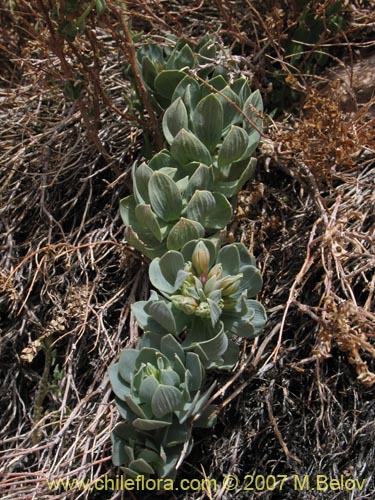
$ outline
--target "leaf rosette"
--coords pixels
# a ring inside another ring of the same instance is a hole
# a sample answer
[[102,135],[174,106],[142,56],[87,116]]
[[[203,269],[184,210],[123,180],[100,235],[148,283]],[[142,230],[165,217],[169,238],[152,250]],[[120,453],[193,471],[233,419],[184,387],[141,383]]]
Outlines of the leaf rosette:
[[112,433],[113,451],[113,461],[115,465],[123,465],[131,478],[141,474],[146,476],[156,473],[161,477],[174,477],[176,463],[182,452],[189,453],[193,443],[191,435],[192,418],[196,417],[195,426],[208,427],[213,425],[215,418],[211,416],[213,407],[206,404],[215,384],[205,388],[205,370],[198,355],[193,352],[185,352],[178,341],[171,335],[162,336],[146,332],[138,343],[137,349],[123,349],[119,361],[108,369],[111,385],[116,397],[116,404],[121,416],[125,421],[117,425]]
[[165,430],[164,442],[167,447],[175,444],[177,430],[181,433],[180,438],[184,442],[187,435],[189,420],[201,411],[208,398],[213,387],[203,391],[205,371],[198,355],[193,352],[185,352],[176,338],[169,334],[162,337],[156,334],[148,333],[142,337],[136,349],[126,349],[122,351],[119,362],[111,366],[109,370],[111,384],[116,397],[116,403],[121,416],[138,431],[146,433],[161,429]]
[[236,360],[236,345],[230,340],[233,335],[248,338],[253,338],[259,335],[264,327],[266,316],[263,306],[253,298],[258,294],[262,286],[262,279],[254,259],[243,244],[237,243],[225,246],[218,251],[214,242],[208,239],[192,240],[183,246],[181,252],[171,251],[151,262],[149,273],[150,281],[157,291],[152,291],[148,301],[140,301],[133,305],[133,311],[140,326],[146,331],[151,331],[163,336],[168,333],[178,336],[184,334],[183,349],[196,351],[207,368],[220,367],[230,368]]
[[193,443],[192,439],[188,437],[187,444],[177,444],[167,447],[163,447],[163,435],[158,431],[154,431],[153,435],[147,435],[136,431],[132,425],[126,422],[120,422],[113,430],[111,434],[111,439],[113,448],[112,457],[115,466],[121,466],[127,477],[134,478],[141,475],[145,477],[156,475],[161,478],[169,478],[174,479],[177,473],[176,465],[184,449],[186,455],[190,453]]
[[[151,259],[162,255],[169,250],[179,250],[190,240],[203,237],[206,232],[211,233],[221,229],[227,225],[232,216],[232,209],[230,204],[223,194],[209,191],[207,182],[201,182],[206,173],[207,168],[203,166],[192,176],[186,176],[178,180],[174,180],[177,169],[169,166],[163,167],[156,171],[144,163],[137,168],[133,167],[133,180],[134,194],[120,200],[120,213],[126,226],[125,235],[127,242]],[[158,163],[164,162],[163,155],[159,154]],[[152,167],[155,163],[149,162]]]

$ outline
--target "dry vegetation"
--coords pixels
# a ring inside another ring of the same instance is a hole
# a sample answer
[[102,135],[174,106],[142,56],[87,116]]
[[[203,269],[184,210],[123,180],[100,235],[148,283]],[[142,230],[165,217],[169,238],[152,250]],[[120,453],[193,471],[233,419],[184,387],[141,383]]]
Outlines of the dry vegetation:
[[[196,432],[196,448],[181,467],[180,476],[190,478],[213,477],[220,482],[225,474],[287,474],[282,497],[299,499],[342,498],[374,498],[375,372],[375,250],[375,152],[371,86],[375,87],[371,54],[375,44],[375,17],[371,0],[346,1],[343,11],[347,26],[336,33],[324,30],[318,44],[305,44],[299,65],[294,68],[284,50],[299,22],[297,2],[214,0],[191,2],[128,1],[126,11],[120,11],[117,2],[109,2],[110,15],[99,22],[90,17],[87,30],[62,51],[52,32],[47,0],[4,2],[0,12],[0,137],[0,354],[1,358],[0,489],[3,499],[62,498],[138,498],[133,492],[50,492],[46,480],[65,478],[91,480],[120,473],[111,466],[110,431],[117,419],[106,371],[124,346],[130,346],[138,334],[129,305],[148,295],[147,264],[124,243],[117,201],[130,191],[129,167],[140,154],[145,134],[157,144],[159,139],[154,119],[134,113],[127,100],[130,93],[124,61],[131,60],[134,48],[126,32],[115,29],[124,13],[131,16],[133,31],[144,30],[146,39],[162,40],[166,29],[195,38],[208,30],[218,33],[254,86],[260,88],[270,115],[277,99],[274,71],[283,72],[282,85],[295,95],[279,114],[269,119],[267,133],[260,148],[257,178],[239,196],[237,213],[228,237],[246,243],[256,256],[265,281],[261,299],[267,307],[269,318],[264,335],[251,344],[243,343],[241,361],[232,375],[219,375],[222,388],[215,396],[220,415],[212,435]],[[306,474],[367,479],[362,493],[293,491],[293,476]],[[181,499],[281,498],[279,491],[220,492],[167,493],[166,497]],[[66,82],[75,82],[78,73],[83,90],[76,101],[66,97]],[[322,18],[332,1],[311,3]],[[317,52],[329,54],[325,69],[313,61]],[[155,494],[142,492],[139,498],[153,498]]]

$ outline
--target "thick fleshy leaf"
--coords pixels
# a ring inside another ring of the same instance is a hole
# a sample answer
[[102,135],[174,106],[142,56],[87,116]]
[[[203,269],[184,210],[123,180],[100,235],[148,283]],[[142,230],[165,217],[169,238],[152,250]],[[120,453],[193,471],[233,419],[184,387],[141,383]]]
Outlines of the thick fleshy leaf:
[[[227,82],[222,75],[219,75],[207,81],[207,86],[205,82],[201,83],[202,91],[201,89],[202,98],[212,93],[213,92],[212,88],[221,91],[227,86]],[[219,93],[218,96],[219,98]]]
[[157,367],[161,361],[163,365],[165,364],[168,366],[169,362],[165,355],[154,348],[145,348],[140,351],[139,356],[137,359],[136,367],[138,371],[134,377],[133,382],[134,385],[137,386],[136,378],[139,372],[141,375],[141,380],[143,376],[144,371],[143,370],[143,364],[146,365],[149,363]]
[[226,350],[222,355],[223,361],[222,366],[221,364],[220,369],[227,370],[231,370],[234,366],[239,360],[239,346],[231,340],[229,340],[227,349]]
[[147,418],[141,407],[135,402],[134,397],[135,396],[130,395],[125,397],[125,400],[127,404],[134,414],[143,419],[145,419]]
[[139,396],[142,401],[143,402],[151,404],[151,402],[153,395],[159,384],[158,380],[156,379],[154,375],[150,375],[142,380],[142,381],[139,388]]
[[[246,150],[248,143],[248,134],[242,128],[233,125],[224,140],[218,156],[218,166],[225,176],[228,176],[229,172],[229,165],[233,162],[237,161],[242,157]],[[223,168],[225,165],[227,168]]]
[[204,376],[204,369],[197,354],[189,351],[186,355],[186,367],[192,375],[189,385],[189,391],[195,391],[199,390],[202,384]]
[[203,163],[208,165],[211,164],[212,158],[207,148],[194,134],[182,128],[175,138],[171,146],[171,156],[182,165],[195,161]]
[[188,426],[177,426],[175,425],[168,428],[164,438],[165,446],[168,447],[173,447],[180,444],[183,444],[188,441],[191,432]]
[[260,136],[259,132],[263,132],[263,104],[260,92],[257,90],[250,95],[244,104],[243,111],[248,120],[243,119],[243,125],[246,131],[251,133],[252,140],[254,141],[259,140]]
[[225,129],[232,124],[239,123],[242,117],[242,116],[237,109],[236,106],[240,107],[241,103],[240,98],[233,92],[229,86],[227,86],[221,90],[221,94],[218,96],[222,104],[223,108],[223,113],[224,119],[223,128]]
[[158,334],[154,332],[145,332],[138,340],[137,346],[137,350],[141,351],[144,348],[151,348],[160,351],[161,339],[162,337]]
[[130,383],[135,369],[135,364],[137,359],[139,355],[139,351],[134,349],[124,349],[120,355],[118,367],[120,376],[127,382]]
[[188,335],[184,342],[184,348],[189,351],[195,351],[199,356],[200,352],[196,349],[197,345],[203,353],[204,352],[208,360],[220,357],[225,351],[227,347],[228,343],[228,338],[224,330],[223,326],[222,324],[218,333],[214,333],[212,337],[205,340],[200,341],[196,339],[192,342]]
[[219,193],[212,193],[208,191],[201,191],[197,190],[184,210],[189,219],[199,221],[204,227],[212,229],[220,229],[226,226],[229,222],[232,216],[232,209],[227,199]]
[[182,49],[178,51],[175,58],[174,59],[174,68],[178,69],[182,69],[187,67],[191,68],[194,66],[195,60],[194,54],[188,44],[186,44]]
[[218,304],[209,298],[207,298],[207,301],[209,305],[210,309],[211,322],[213,327],[216,325],[221,315],[222,311]]
[[249,84],[248,79],[244,77],[241,77],[237,79],[231,84],[231,88],[235,94],[237,94],[240,98],[242,105],[246,100],[249,96],[250,96],[251,92]]
[[260,273],[258,269],[254,266],[246,266],[240,269],[243,274],[243,277],[240,288],[240,292],[246,291],[248,297],[255,297],[260,291],[263,285],[263,281]]
[[112,461],[114,466],[119,466],[123,465],[128,462],[127,461],[127,455],[124,449],[124,444],[123,440],[118,437],[116,433],[116,429],[111,433],[112,449]]
[[118,363],[110,366],[108,370],[109,376],[110,381],[112,389],[116,396],[120,399],[124,399],[126,395],[130,394],[130,391],[123,378],[119,376]]
[[139,224],[143,225],[148,228],[155,238],[161,243],[163,239],[159,223],[156,216],[153,212],[150,205],[143,205],[141,204],[136,206],[135,210],[135,214],[137,218]]
[[152,474],[154,473],[154,469],[143,459],[137,459],[129,463],[129,468],[138,473],[139,474]]
[[[152,259],[159,256],[164,254],[167,249],[165,244],[158,246],[151,247],[145,243],[141,241],[136,232],[130,226],[125,229],[125,236],[126,240],[130,246],[132,246],[149,258]],[[154,241],[158,244],[157,240]]]
[[200,92],[199,95],[196,91],[195,87],[188,85],[186,88],[184,93],[182,97],[183,100],[187,110],[189,118],[189,124],[191,121],[192,115],[195,108],[199,101],[200,97]]
[[216,55],[216,45],[215,40],[210,40],[200,48],[198,58],[198,62],[201,64],[206,64],[213,63],[215,59]]
[[132,424],[135,428],[140,430],[143,431],[150,431],[159,429],[167,427],[171,425],[171,422],[168,422],[160,420],[154,420],[142,419],[138,418],[133,421]]
[[139,167],[135,167],[135,164],[133,165],[132,170],[133,183],[134,195],[136,200],[138,204],[149,204],[148,184],[151,177],[153,173],[152,169],[143,162]]
[[176,88],[179,83],[186,75],[183,71],[173,70],[162,70],[159,74],[154,81],[154,86],[156,90],[161,96],[170,100]]
[[210,94],[200,101],[194,111],[192,119],[193,128],[196,135],[209,150],[212,153],[221,139],[223,127],[223,108],[219,99],[214,94]]
[[[159,259],[154,259],[151,263],[149,269],[149,276],[151,282],[155,288],[163,292],[172,293],[176,291],[182,283],[176,282],[177,276],[179,271],[183,270],[184,262],[182,255],[178,252],[174,251],[169,251]],[[182,275],[180,279],[186,279]]]
[[160,383],[168,386],[172,386],[177,387],[180,385],[181,381],[179,376],[175,371],[170,368],[166,369],[161,369],[160,372]]
[[149,195],[152,208],[155,213],[158,216],[166,222],[173,221],[179,218],[182,208],[182,199],[176,183],[163,173],[158,172],[154,172],[149,182]]
[[[149,315],[145,310],[145,307],[150,303],[147,301],[138,301],[132,305],[132,309],[139,325],[146,333],[152,332],[154,334],[163,336],[169,332],[165,328]],[[176,333],[179,331],[178,328]]]
[[161,418],[177,410],[181,409],[183,402],[182,394],[177,388],[163,385],[159,385],[154,394],[152,400],[151,407],[154,414],[157,418]]
[[163,132],[166,139],[169,144],[173,144],[172,143],[175,137],[181,129],[188,129],[188,116],[186,108],[184,103],[181,97],[179,97],[168,107],[164,114],[162,124]]
[[168,249],[173,250],[180,250],[186,243],[192,239],[200,238],[204,236],[205,231],[203,226],[197,221],[181,217],[180,219],[173,227],[170,231],[167,240],[167,245]]
[[217,180],[213,185],[213,190],[221,193],[228,198],[230,198],[241,190],[246,182],[250,179],[254,177],[255,170],[257,161],[255,158],[251,158],[249,162],[245,168],[242,167],[241,172],[238,176],[234,172],[237,163],[232,164],[229,173],[229,178],[235,178],[235,180],[231,180],[227,181],[223,180]]
[[267,315],[265,309],[261,303],[255,300],[247,300],[246,302],[249,309],[253,311],[252,323],[254,327],[254,336],[258,336],[263,330],[267,319]]
[[131,411],[129,407],[125,402],[125,396],[127,396],[131,395],[131,390],[129,386],[129,392],[121,398],[117,397],[116,396],[115,404],[121,418],[129,422],[132,422],[136,417],[136,415]]
[[190,88],[190,92],[194,97],[194,101],[198,101],[200,96],[200,86],[198,82],[190,75],[186,75],[180,82],[177,86],[173,94],[172,98],[172,102],[176,100],[179,97],[183,97],[188,87]]
[[249,251],[243,243],[233,243],[233,244],[237,249],[239,253],[240,259],[240,267],[249,265],[256,266],[256,261],[255,257],[251,254],[250,255]]
[[196,414],[201,411],[208,400],[212,392],[216,385],[216,382],[213,382],[209,388],[202,395],[201,393],[199,397],[197,400],[194,405],[194,414]]
[[191,176],[188,183],[187,187],[183,195],[184,198],[188,200],[195,192],[197,190],[206,190],[211,191],[213,186],[214,180],[213,166],[209,167],[201,163]]
[[135,216],[135,208],[137,204],[134,196],[130,195],[120,200],[120,215],[122,219],[125,226],[132,226],[138,222]]
[[144,310],[156,321],[164,328],[171,333],[176,333],[176,325],[174,317],[171,311],[168,307],[164,301],[160,300],[161,301],[150,302],[145,305]]
[[221,248],[218,254],[217,263],[221,263],[223,267],[223,277],[230,275],[237,275],[240,271],[240,259],[238,251],[235,245],[228,245]]
[[164,335],[161,340],[161,350],[169,359],[174,361],[177,355],[181,360],[185,358],[184,352],[179,342],[171,335]]
[[153,156],[149,163],[149,167],[154,171],[156,171],[165,168],[170,168],[171,166],[171,157],[169,151],[164,149]]
[[154,87],[154,81],[157,74],[157,70],[152,60],[147,56],[145,56],[142,60],[141,71],[142,69],[142,75],[145,82],[152,90]]

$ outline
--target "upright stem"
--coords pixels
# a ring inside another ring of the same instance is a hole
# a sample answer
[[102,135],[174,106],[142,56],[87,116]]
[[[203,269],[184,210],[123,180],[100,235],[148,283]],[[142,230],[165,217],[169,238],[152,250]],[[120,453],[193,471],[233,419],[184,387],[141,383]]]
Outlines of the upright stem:
[[125,44],[119,43],[120,48],[123,52],[129,63],[132,69],[136,83],[138,92],[144,107],[150,119],[152,132],[157,148],[162,149],[164,142],[160,124],[152,105],[149,94],[146,88],[139,70],[139,67],[137,62],[135,46],[130,33],[127,22],[125,20],[121,9],[108,2],[109,9],[116,14],[116,16],[119,21],[125,37]]

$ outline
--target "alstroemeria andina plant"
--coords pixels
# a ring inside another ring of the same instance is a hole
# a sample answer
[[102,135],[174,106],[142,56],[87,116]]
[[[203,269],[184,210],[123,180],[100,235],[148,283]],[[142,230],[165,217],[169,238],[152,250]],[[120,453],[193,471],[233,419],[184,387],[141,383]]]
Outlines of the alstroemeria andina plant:
[[[205,387],[205,370],[197,354],[184,351],[178,341],[171,335],[162,336],[146,332],[135,349],[126,349],[122,351],[119,362],[111,366],[109,372],[111,384],[116,396],[116,402],[120,415],[125,419],[126,424],[121,423],[113,430],[112,437],[114,449],[114,464],[127,466],[128,475],[149,474],[156,472],[163,477],[171,477],[175,473],[174,466],[184,447],[190,448],[192,444],[191,431],[191,422],[202,410],[214,386]],[[200,416],[199,426],[212,426],[213,420],[207,420],[208,414]]]
[[[191,114],[182,97],[178,97],[174,103],[167,109],[163,119],[163,128],[165,136],[170,145],[170,150],[165,149],[154,156],[148,164],[143,163],[137,168],[133,165],[132,173],[134,193],[120,201],[120,212],[126,227],[126,238],[129,243],[149,258],[160,257],[168,250],[180,250],[184,244],[193,239],[200,238],[226,226],[232,217],[232,209],[227,197],[233,196],[254,173],[256,160],[251,157],[259,141],[259,131],[247,125],[245,116],[251,116],[261,129],[261,123],[252,109],[262,110],[262,102],[258,91],[249,95],[244,104],[244,113],[229,113],[227,101],[221,102],[222,96],[210,94],[200,99]],[[247,82],[241,81],[239,102],[249,94],[242,89],[248,87]]]
[[[247,80],[242,77],[230,83],[228,74],[215,65],[217,54],[214,42],[209,36],[195,48],[184,42],[177,42],[174,49],[149,46],[140,51],[138,58],[142,74],[157,110],[164,113],[162,127],[168,147],[155,155],[150,161],[132,169],[134,194],[120,201],[120,212],[126,227],[127,242],[152,260],[148,274],[153,287],[149,300],[136,302],[132,307],[137,321],[144,332],[136,348],[123,351],[118,362],[110,368],[110,378],[119,412],[125,421],[117,425],[112,434],[114,464],[123,466],[129,476],[156,474],[164,478],[175,477],[177,464],[190,452],[192,445],[192,425],[213,425],[212,408],[204,408],[213,388],[206,386],[205,371],[212,368],[231,369],[238,360],[238,345],[232,340],[235,336],[254,338],[262,332],[266,318],[265,309],[254,298],[261,289],[262,280],[254,258],[241,243],[235,243],[221,248],[220,232],[208,239],[203,237],[224,229],[232,217],[232,209],[228,199],[238,192],[255,171],[255,159],[251,157],[260,139],[263,106],[259,92],[251,93]],[[200,79],[209,77],[207,83]]]
[[169,106],[181,92],[181,83],[186,88],[190,70],[196,72],[199,77],[206,79],[218,76],[226,76],[228,72],[223,65],[223,59],[226,55],[225,51],[218,47],[215,37],[207,34],[196,46],[184,40],[176,40],[173,35],[166,35],[167,40],[171,43],[175,43],[173,47],[168,45],[162,46],[154,44],[143,45],[137,54],[140,71],[146,87],[152,99],[155,109],[160,112]]
[[[255,265],[255,261],[243,244],[237,243],[225,246],[217,252],[215,244],[210,240],[194,240],[186,244],[180,252],[170,250],[163,257],[154,259],[151,263],[149,272],[150,280],[157,292],[153,291],[148,301],[141,301],[134,304],[133,310],[138,322],[143,329],[164,335],[170,333],[177,336],[184,335],[183,347],[187,350],[191,349],[198,353],[206,367],[221,367],[230,368],[236,362],[235,345],[229,340],[235,335],[249,338],[253,338],[260,334],[264,326],[266,315],[263,306],[253,298],[261,289],[262,281],[259,271]],[[227,356],[225,350],[229,349]]]

